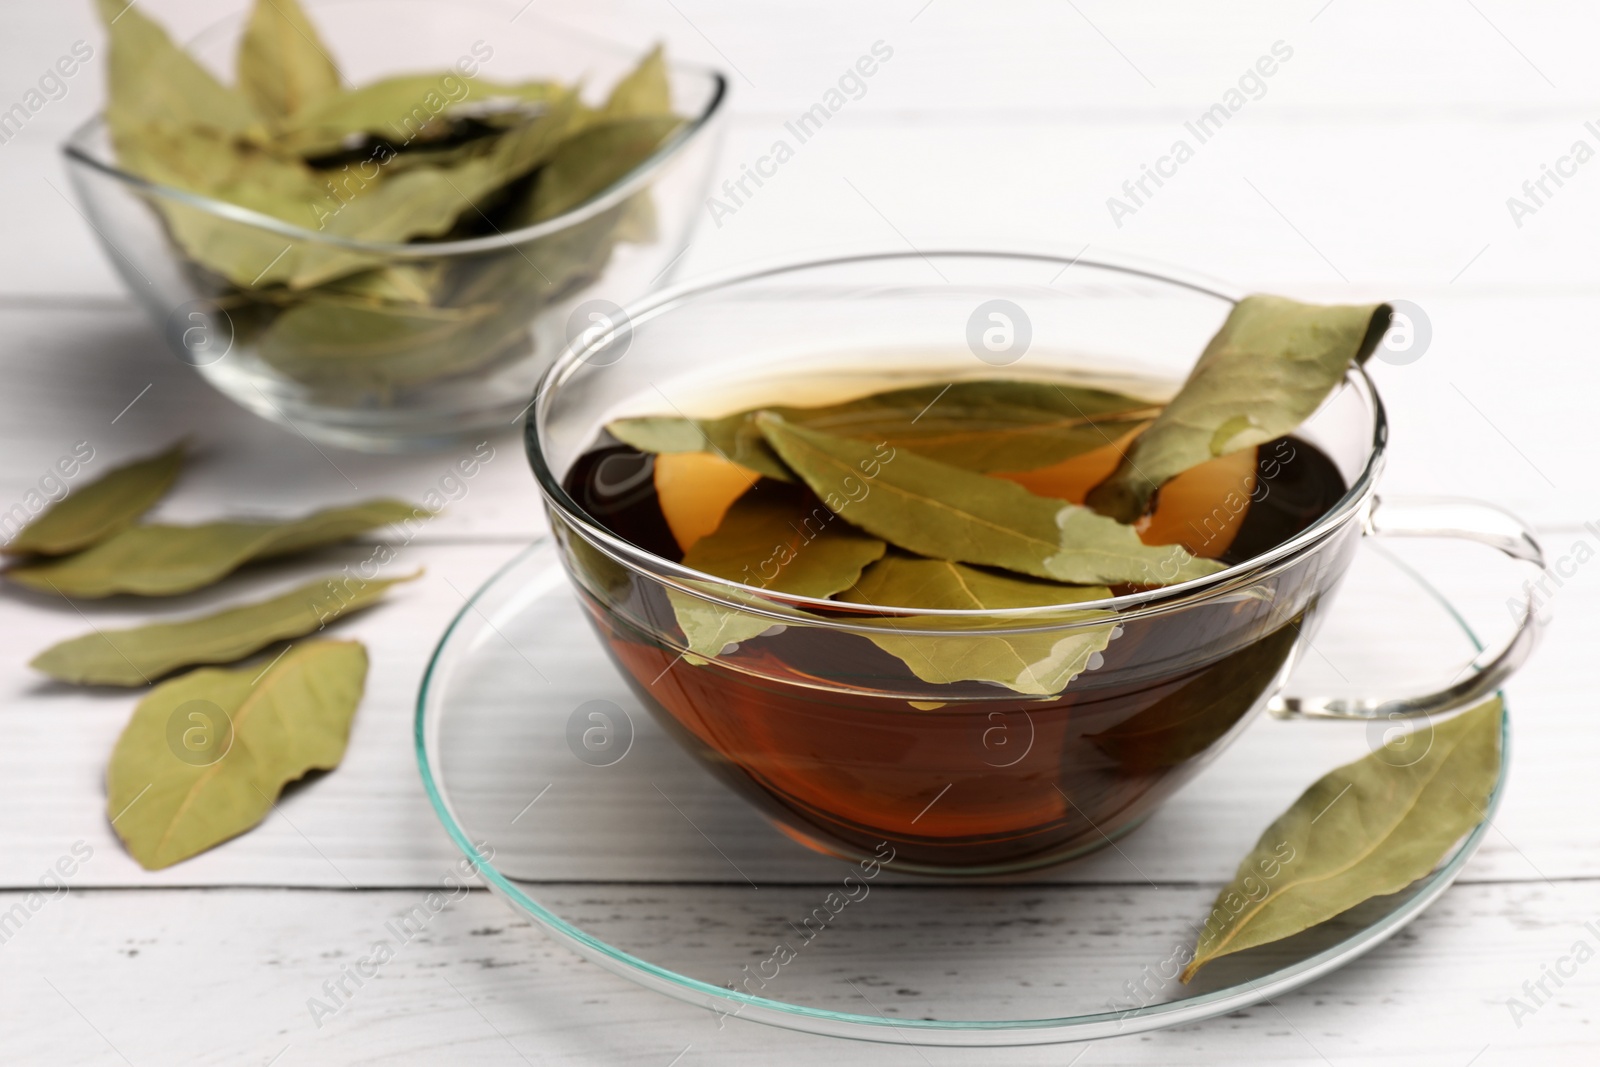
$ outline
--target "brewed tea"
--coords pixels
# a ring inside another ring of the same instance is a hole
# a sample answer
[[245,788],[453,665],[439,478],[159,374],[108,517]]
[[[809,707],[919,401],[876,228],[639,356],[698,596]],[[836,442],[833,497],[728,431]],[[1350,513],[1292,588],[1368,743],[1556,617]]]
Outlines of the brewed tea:
[[[575,566],[594,625],[645,703],[705,764],[810,846],[858,858],[886,841],[896,849],[898,869],[981,874],[1053,862],[1106,843],[1100,827],[1130,828],[1183,782],[1285,671],[1311,605],[1301,593],[1313,577],[1293,562],[1234,597],[1168,614],[1108,616],[1097,640],[1060,687],[1005,684],[981,673],[937,683],[940,668],[967,649],[955,638],[923,631],[876,639],[840,628],[757,619],[746,637],[701,655],[684,636],[683,605],[658,586],[588,551]],[[1080,503],[1122,463],[1127,444],[1161,410],[1158,403],[1064,386],[1076,415],[1053,417],[1015,400],[1040,382],[965,382],[952,403],[949,382],[919,387],[915,406],[901,402],[908,389],[814,409],[773,407],[792,424],[843,434],[885,456],[932,456],[1063,505]],[[859,543],[873,537],[851,526],[851,511],[792,473],[742,423],[707,419],[687,447],[647,451],[603,431],[567,471],[564,487],[583,513],[612,534],[656,556],[679,562],[751,505],[799,518],[785,525],[768,559],[800,559],[817,540],[816,523],[837,516]],[[1145,546],[1181,545],[1181,556],[1228,566],[1260,555],[1308,529],[1347,493],[1344,478],[1330,459],[1302,437],[1285,436],[1202,463],[1169,481],[1135,529]],[[951,563],[962,575],[1039,591],[1030,603],[1063,605],[1156,584],[1107,580],[1103,588],[1046,582],[983,565]],[[849,575],[832,608],[815,615],[845,621],[873,616],[873,599],[851,594],[861,583]],[[862,556],[868,567],[917,558],[898,545],[880,543]],[[626,438],[679,432],[675,426],[612,426]],[[1059,653],[1077,630],[1044,639]],[[758,560],[747,576],[781,570]],[[742,584],[784,589],[749,576]]]

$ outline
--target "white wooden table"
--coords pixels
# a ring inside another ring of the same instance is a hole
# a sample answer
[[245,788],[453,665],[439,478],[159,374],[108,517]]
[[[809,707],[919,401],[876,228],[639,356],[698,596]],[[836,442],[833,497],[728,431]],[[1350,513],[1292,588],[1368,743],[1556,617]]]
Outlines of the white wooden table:
[[[1592,410],[1600,385],[1594,326],[1600,287],[1600,161],[1584,164],[1518,225],[1505,202],[1582,139],[1600,149],[1600,72],[1591,55],[1600,15],[1574,5],[1442,0],[1397,7],[1368,0],[1214,4],[926,0],[741,4],[725,0],[535,0],[539,14],[641,44],[660,36],[675,51],[734,71],[736,103],[718,176],[734,176],[880,39],[894,51],[867,88],[732,218],[704,218],[684,263],[686,274],[838,247],[1019,246],[1119,250],[1200,269],[1238,284],[1310,298],[1409,298],[1432,319],[1433,346],[1417,363],[1376,368],[1395,426],[1389,490],[1489,496],[1539,526],[1554,558],[1600,547]],[[405,551],[428,575],[346,629],[369,644],[375,665],[344,767],[294,794],[259,830],[173,869],[145,873],[122,852],[103,816],[103,764],[134,698],[46,685],[23,666],[35,649],[85,628],[73,611],[9,588],[0,597],[0,910],[9,909],[74,844],[93,850],[71,884],[0,944],[0,1058],[17,1063],[792,1063],[1412,1063],[1441,1065],[1594,1062],[1600,1037],[1600,963],[1585,963],[1550,1002],[1518,1025],[1505,1003],[1582,940],[1600,949],[1600,857],[1593,788],[1600,747],[1591,674],[1600,627],[1600,567],[1583,564],[1551,597],[1549,640],[1511,691],[1517,740],[1511,791],[1492,834],[1457,886],[1400,937],[1348,968],[1267,1006],[1197,1026],[1080,1047],[984,1053],[842,1044],[737,1022],[719,1033],[711,1016],[631,986],[554,946],[483,891],[454,903],[340,1015],[315,1027],[305,1001],[440,878],[456,856],[424,799],[411,753],[410,716],[421,664],[459,599],[543,528],[518,441],[508,434],[467,497]],[[67,194],[56,145],[101,99],[104,50],[86,4],[11,4],[0,15],[0,110],[11,106],[79,38],[94,44],[97,56],[0,148],[0,444],[0,506],[10,506],[77,440],[94,444],[99,468],[190,433],[202,455],[159,517],[181,520],[225,512],[290,513],[362,493],[420,496],[455,457],[329,455],[232,407],[171,356],[121,291]],[[1281,40],[1293,54],[1156,195],[1116,220],[1106,204]],[[1489,628],[1505,625],[1504,590],[1468,566],[1451,588]],[[186,36],[215,16],[200,0],[149,0],[144,6]],[[318,562],[255,574],[227,590],[278,588],[353,553],[328,552]],[[102,626],[132,618],[125,605],[84,608]],[[153,610],[189,613],[218,599],[203,593]]]

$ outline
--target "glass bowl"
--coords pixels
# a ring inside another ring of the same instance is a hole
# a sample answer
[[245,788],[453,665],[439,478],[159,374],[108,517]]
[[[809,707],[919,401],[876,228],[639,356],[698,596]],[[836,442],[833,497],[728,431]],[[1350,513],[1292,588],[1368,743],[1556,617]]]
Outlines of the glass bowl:
[[[384,243],[341,238],[134,176],[118,167],[103,118],[96,116],[73,133],[64,146],[69,175],[106,255],[134,297],[165,335],[173,352],[237,404],[319,441],[376,452],[438,447],[515,422],[555,353],[614,309],[663,282],[683,253],[715,158],[727,85],[720,73],[690,65],[668,64],[674,110],[687,121],[650,157],[602,193],[559,216],[522,229],[442,242]],[[477,56],[482,77],[503,83],[545,77],[583,84],[590,103],[637,63],[643,52],[594,39],[521,12],[513,21],[503,5],[422,0],[355,0],[311,6],[311,13],[348,85],[413,71],[446,70],[464,56]],[[355,270],[384,271],[381,292],[293,291],[271,280],[270,266],[292,250]],[[261,284],[232,281],[196,265],[173,241],[171,226],[205,227],[259,254]],[[192,55],[228,80],[243,15],[221,21],[191,43]],[[405,34],[371,34],[373,22],[406,26]]]

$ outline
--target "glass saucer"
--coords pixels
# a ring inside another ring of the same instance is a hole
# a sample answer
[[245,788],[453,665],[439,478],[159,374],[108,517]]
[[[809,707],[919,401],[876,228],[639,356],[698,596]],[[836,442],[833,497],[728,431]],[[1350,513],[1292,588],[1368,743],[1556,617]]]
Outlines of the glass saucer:
[[[1401,929],[1449,886],[1481,842],[1504,789],[1509,750],[1485,817],[1426,878],[1285,941],[1217,959],[1185,986],[1174,978],[1221,886],[1272,819],[1324,772],[1367,753],[1392,723],[1284,721],[1264,716],[1134,833],[1077,862],[1010,878],[951,881],[895,874],[886,866],[866,880],[857,866],[806,850],[692,762],[653,720],[606,657],[547,541],[524,550],[484,585],[450,624],[432,657],[419,694],[414,736],[424,785],[447,832],[512,906],[565,945],[617,975],[724,1015],[825,1035],[928,1046],[997,1046],[1079,1041],[1179,1025],[1232,1012],[1305,984],[1367,952]],[[1481,647],[1462,615],[1398,556],[1367,542],[1293,679],[1289,691],[1406,693],[1418,687],[1417,663],[1463,666]]]

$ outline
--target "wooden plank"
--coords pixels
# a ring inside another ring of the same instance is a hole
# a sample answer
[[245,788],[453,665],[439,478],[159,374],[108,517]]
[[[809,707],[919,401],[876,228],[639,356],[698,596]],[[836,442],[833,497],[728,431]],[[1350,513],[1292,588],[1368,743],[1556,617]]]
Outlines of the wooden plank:
[[[1457,886],[1396,939],[1299,991],[1223,1019],[1076,1048],[962,1050],[867,1048],[715,1016],[634,986],[549,942],[485,892],[471,893],[445,906],[406,944],[387,925],[426,903],[422,892],[291,892],[267,890],[76,892],[43,903],[9,938],[0,957],[7,989],[0,1046],[10,1061],[252,1063],[455,1062],[569,1064],[810,1064],[842,1056],[882,1063],[1060,1065],[1077,1056],[1092,1064],[1242,1063],[1508,1064],[1589,1062],[1600,967],[1586,962],[1519,1024],[1506,1003],[1558,965],[1570,971],[1578,941],[1594,949],[1595,882]],[[836,945],[860,939],[901,946],[873,967],[831,976],[829,957],[801,955],[783,978],[864,1008],[858,988],[891,1017],[933,1002],[992,1017],[1045,999],[1037,984],[1052,981],[1064,1003],[1118,995],[1115,959],[1163,960],[1190,901],[1156,889],[1040,890],[1029,922],[983,931],[984,918],[954,898],[903,908],[874,891]],[[733,980],[744,963],[765,958],[785,901],[691,887],[587,887],[556,890],[557,903],[596,917],[670,916],[654,952]],[[930,928],[993,937],[993,949],[951,975],[939,966]],[[337,1001],[323,988],[386,940],[395,955]],[[884,987],[874,977],[915,970],[917,985]],[[316,1026],[312,997],[336,1009]],[[0,909],[9,910],[22,895],[0,893]],[[1102,928],[1084,920],[1115,914]]]

